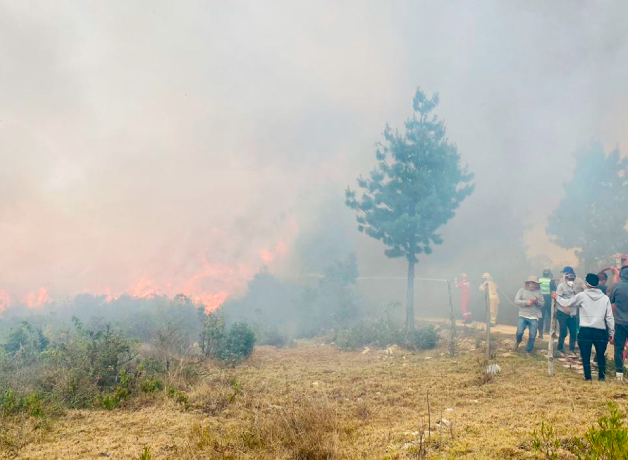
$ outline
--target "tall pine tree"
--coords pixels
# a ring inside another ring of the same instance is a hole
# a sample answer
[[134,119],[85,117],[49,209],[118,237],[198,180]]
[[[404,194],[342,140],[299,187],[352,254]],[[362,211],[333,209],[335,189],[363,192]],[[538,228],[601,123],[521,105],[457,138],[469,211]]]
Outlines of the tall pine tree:
[[564,186],[565,194],[558,207],[548,220],[547,232],[556,244],[566,249],[574,249],[584,270],[597,270],[598,261],[607,263],[607,259],[612,259],[616,253],[624,253],[628,251],[628,232],[626,228],[628,220],[628,158],[622,158],[618,149],[606,154],[600,142],[592,142],[574,153],[574,178]]
[[415,267],[421,254],[430,255],[433,245],[442,243],[439,231],[454,215],[461,202],[473,192],[472,175],[466,166],[462,167],[457,147],[447,139],[444,123],[432,113],[440,101],[437,94],[429,98],[418,88],[413,100],[414,113],[405,123],[405,134],[394,130],[387,125],[384,131],[384,142],[377,145],[376,154],[377,163],[368,178],[359,177],[358,182],[361,193],[346,188],[346,204],[357,212],[358,230],[382,241],[387,248],[384,253],[390,258],[403,257],[408,261],[407,283],[406,331],[414,330],[414,285]]

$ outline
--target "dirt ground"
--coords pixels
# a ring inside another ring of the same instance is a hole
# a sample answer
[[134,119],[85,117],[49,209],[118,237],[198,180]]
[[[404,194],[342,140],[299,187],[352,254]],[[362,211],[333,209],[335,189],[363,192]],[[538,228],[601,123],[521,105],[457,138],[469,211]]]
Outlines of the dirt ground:
[[532,357],[510,352],[508,340],[502,340],[496,359],[502,370],[490,383],[482,383],[482,352],[475,349],[477,338],[460,338],[458,356],[449,357],[445,343],[436,350],[413,353],[398,349],[345,352],[324,344],[301,342],[294,348],[278,349],[264,347],[257,349],[251,361],[235,369],[210,369],[204,381],[188,391],[190,405],[186,408],[165,397],[137,407],[105,411],[71,411],[51,424],[46,432],[18,451],[17,459],[138,459],[144,447],[149,447],[152,459],[276,458],[396,459],[419,458],[421,437],[429,438],[428,458],[486,459],[490,458],[513,459],[538,458],[530,449],[531,434],[544,420],[555,426],[561,438],[581,434],[606,410],[606,401],[616,401],[624,413],[628,408],[628,385],[613,382],[585,382],[581,375],[558,365],[554,378],[547,375],[547,364],[542,356]]

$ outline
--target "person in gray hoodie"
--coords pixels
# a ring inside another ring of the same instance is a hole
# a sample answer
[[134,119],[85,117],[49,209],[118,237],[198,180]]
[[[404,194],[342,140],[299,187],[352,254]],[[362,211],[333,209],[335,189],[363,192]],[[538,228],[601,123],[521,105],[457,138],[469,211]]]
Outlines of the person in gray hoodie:
[[532,353],[540,319],[542,315],[542,309],[544,305],[544,298],[539,286],[539,282],[538,278],[531,275],[525,283],[525,287],[520,289],[516,294],[514,304],[519,307],[519,314],[516,338],[515,351],[517,350],[522,340],[525,329],[529,328],[529,335],[526,349],[526,353]]
[[623,381],[623,376],[624,368],[623,363],[625,343],[628,337],[628,266],[622,266],[620,273],[620,282],[612,286],[610,293],[610,301],[613,306],[613,311],[615,322],[616,333],[614,339],[614,357],[616,372],[616,378]]
[[615,323],[609,298],[598,289],[599,277],[591,273],[586,276],[587,289],[569,299],[563,299],[553,292],[552,296],[560,306],[571,309],[578,308],[580,317],[580,330],[578,334],[578,344],[580,349],[585,378],[587,380],[591,380],[591,349],[595,347],[598,364],[598,380],[605,380],[606,363],[605,354],[609,339],[613,339]]

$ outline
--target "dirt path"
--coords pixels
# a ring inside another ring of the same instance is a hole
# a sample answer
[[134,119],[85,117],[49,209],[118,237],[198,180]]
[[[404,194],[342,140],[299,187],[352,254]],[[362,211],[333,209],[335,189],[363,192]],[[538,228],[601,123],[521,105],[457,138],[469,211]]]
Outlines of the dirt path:
[[[584,373],[580,357],[578,356],[574,357],[562,356],[555,359],[555,363],[565,368],[570,369],[579,374],[583,375]],[[500,324],[491,327],[491,331],[496,334],[507,336],[514,337],[516,333],[516,326]],[[457,320],[456,325],[458,329],[470,328],[478,331],[485,332],[486,328],[486,323],[476,321],[466,324],[461,320]],[[421,320],[428,323],[437,324],[444,327],[449,327],[450,323],[450,319],[440,318],[425,318]],[[544,339],[536,338],[536,344],[542,343],[544,348],[537,350],[546,358],[548,352],[547,348],[549,339],[549,334],[545,334]],[[597,371],[597,364],[592,362],[593,369]],[[523,341],[527,340],[527,331]],[[607,361],[609,358],[607,355]],[[607,349],[607,354],[609,354]]]

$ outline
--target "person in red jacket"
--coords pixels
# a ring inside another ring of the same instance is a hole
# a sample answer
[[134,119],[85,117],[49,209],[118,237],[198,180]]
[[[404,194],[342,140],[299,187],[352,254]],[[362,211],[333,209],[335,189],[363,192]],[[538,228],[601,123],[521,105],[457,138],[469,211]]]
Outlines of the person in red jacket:
[[460,292],[460,305],[465,324],[471,323],[471,313],[469,310],[469,306],[471,291],[471,285],[469,282],[465,273],[463,273],[460,280],[455,283]]

